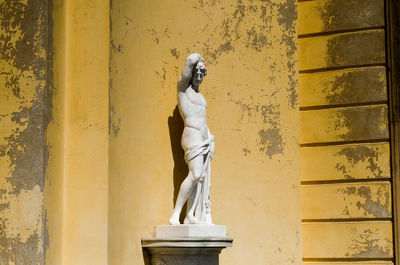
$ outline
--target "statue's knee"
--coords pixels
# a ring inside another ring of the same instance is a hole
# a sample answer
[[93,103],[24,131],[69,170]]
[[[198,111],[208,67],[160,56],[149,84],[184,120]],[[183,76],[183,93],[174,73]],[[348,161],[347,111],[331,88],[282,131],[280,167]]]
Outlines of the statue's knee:
[[200,174],[192,174],[193,180],[194,182],[198,182],[200,180],[201,176]]
[[204,174],[195,174],[191,175],[193,176],[193,181],[196,182],[203,182],[205,179],[206,175]]

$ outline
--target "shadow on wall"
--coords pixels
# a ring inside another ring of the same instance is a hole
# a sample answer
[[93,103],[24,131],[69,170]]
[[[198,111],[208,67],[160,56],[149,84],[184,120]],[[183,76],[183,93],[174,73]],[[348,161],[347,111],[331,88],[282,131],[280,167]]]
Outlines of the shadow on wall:
[[[184,127],[184,123],[180,115],[179,110],[177,104],[174,110],[172,116],[169,116],[168,121],[169,130],[171,146],[171,150],[173,155],[174,164],[173,175],[174,195],[173,200],[174,205],[175,205],[179,190],[181,184],[188,174],[189,170],[187,165],[184,159],[184,154],[183,150],[181,146],[181,138],[183,131]],[[183,223],[184,218],[186,214],[186,203],[182,210],[180,218],[180,222]]]

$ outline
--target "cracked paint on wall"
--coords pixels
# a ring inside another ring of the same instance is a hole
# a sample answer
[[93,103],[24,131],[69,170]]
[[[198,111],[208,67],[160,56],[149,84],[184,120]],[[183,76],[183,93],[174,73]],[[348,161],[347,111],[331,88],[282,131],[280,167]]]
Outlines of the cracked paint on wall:
[[364,177],[372,177],[376,178],[389,177],[387,176],[383,176],[384,171],[379,164],[379,157],[382,156],[382,151],[374,146],[350,146],[344,148],[338,152],[333,155],[336,156],[344,156],[348,163],[342,163],[338,162],[336,165],[336,169],[341,172],[346,179],[352,179],[351,171],[356,165],[361,164],[365,164],[365,168],[371,174]]
[[43,264],[43,251],[45,228],[43,222],[43,186],[47,156],[47,150],[44,144],[45,131],[48,118],[46,112],[48,107],[47,76],[47,1],[22,0],[20,1],[0,1],[0,83],[2,88],[0,92],[0,151],[0,185],[1,189],[0,204],[0,263],[6,265],[17,264]]
[[353,186],[354,187],[339,188],[336,193],[343,195],[343,200],[347,200],[347,203],[353,204],[353,208],[355,205],[358,209],[358,210],[363,212],[363,216],[374,217],[391,217],[391,194],[389,185],[381,184],[383,185],[366,185],[357,187]]
[[352,244],[345,256],[348,257],[359,258],[364,257],[383,257],[391,255],[392,246],[392,242],[387,239],[382,237],[380,229],[374,229],[364,229],[362,235],[361,233],[359,237],[352,240]]

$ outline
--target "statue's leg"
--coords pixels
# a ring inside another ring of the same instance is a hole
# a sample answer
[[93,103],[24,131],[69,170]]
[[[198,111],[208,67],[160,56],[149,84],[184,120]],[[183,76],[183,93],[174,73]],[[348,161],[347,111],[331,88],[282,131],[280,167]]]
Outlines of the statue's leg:
[[194,188],[193,188],[191,193],[188,199],[188,206],[187,208],[188,214],[193,214],[192,208],[193,208],[195,201],[196,195],[198,191],[199,183],[196,183]]
[[[191,197],[188,203],[188,212],[184,223],[187,224],[194,224],[201,223],[201,220],[198,219],[198,211],[199,207],[198,206],[202,204],[202,197],[201,199],[204,184],[204,180],[205,176],[204,171],[204,161],[205,155],[201,156],[203,159],[203,163],[201,166],[201,172],[200,169],[200,163],[196,165],[192,165],[193,171],[194,172],[196,172],[194,176],[195,176],[195,182],[196,182],[195,186],[192,191]],[[194,214],[195,212],[196,210],[196,214]]]
[[189,161],[189,167],[190,171],[188,175],[182,183],[180,189],[176,203],[175,208],[171,217],[169,220],[171,224],[175,225],[180,224],[179,219],[180,213],[184,204],[187,200],[192,190],[196,183],[200,180],[202,172],[203,158],[204,157],[201,155]]
[[211,166],[209,162],[207,170],[207,181],[206,179],[207,187],[207,197],[206,206],[205,219],[205,223],[210,225],[212,224],[211,209],[211,198],[210,194],[211,180]]
[[197,188],[199,184],[197,183],[195,187],[192,190],[192,194],[191,192],[188,200],[188,208],[187,206],[188,212],[193,208],[192,207],[194,203],[195,197],[196,199]]

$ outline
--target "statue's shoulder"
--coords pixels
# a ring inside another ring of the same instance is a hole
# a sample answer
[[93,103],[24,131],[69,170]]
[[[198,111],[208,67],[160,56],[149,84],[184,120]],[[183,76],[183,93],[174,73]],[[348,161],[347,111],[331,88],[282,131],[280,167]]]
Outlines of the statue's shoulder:
[[183,90],[180,90],[178,93],[178,97],[187,98],[191,98],[192,95],[194,91],[193,90],[190,86],[189,87]]
[[187,91],[187,90],[183,91],[179,91],[177,97],[178,95],[178,101],[180,105],[186,105],[191,102],[190,96],[188,96]]
[[187,90],[183,91],[178,91],[178,99],[183,100],[181,99],[186,99],[187,97]]

